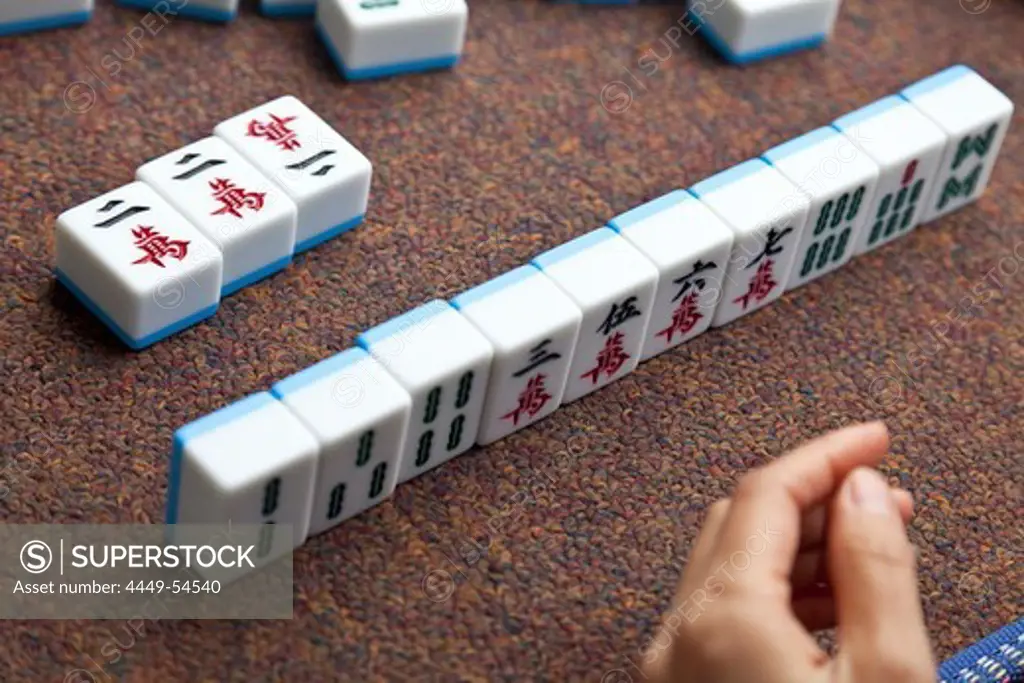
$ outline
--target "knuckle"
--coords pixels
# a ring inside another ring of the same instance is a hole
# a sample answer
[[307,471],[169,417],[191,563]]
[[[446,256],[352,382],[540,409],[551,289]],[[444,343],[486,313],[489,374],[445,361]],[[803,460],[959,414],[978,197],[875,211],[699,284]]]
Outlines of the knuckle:
[[879,565],[888,570],[907,571],[914,571],[916,566],[916,556],[913,548],[907,540],[894,534],[876,534],[866,530],[857,530],[842,541],[847,556],[863,558],[865,562],[872,564]]

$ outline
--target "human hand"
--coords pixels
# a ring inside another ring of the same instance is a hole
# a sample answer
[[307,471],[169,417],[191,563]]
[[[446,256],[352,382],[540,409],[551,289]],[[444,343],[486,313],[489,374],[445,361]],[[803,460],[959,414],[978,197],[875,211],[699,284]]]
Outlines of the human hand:
[[[742,478],[731,498],[714,503],[690,556],[671,609],[645,657],[644,675],[658,683],[934,683],[935,670],[918,594],[914,552],[904,528],[912,513],[912,500],[907,492],[893,488],[873,469],[888,451],[888,434],[884,424],[877,422],[842,429],[815,440]],[[838,626],[838,653],[832,659],[818,646],[811,631]]]

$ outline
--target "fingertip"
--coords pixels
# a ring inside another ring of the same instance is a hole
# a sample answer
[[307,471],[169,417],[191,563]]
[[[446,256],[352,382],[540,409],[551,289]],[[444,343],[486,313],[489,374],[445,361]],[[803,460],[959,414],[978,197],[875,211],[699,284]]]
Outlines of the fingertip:
[[913,516],[914,509],[913,496],[908,492],[901,489],[893,489],[892,494],[904,523],[908,523]]

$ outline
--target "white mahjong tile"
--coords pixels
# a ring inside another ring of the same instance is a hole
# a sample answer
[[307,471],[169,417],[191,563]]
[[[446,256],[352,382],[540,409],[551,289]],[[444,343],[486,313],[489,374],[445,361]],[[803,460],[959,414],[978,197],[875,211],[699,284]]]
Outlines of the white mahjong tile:
[[926,201],[921,221],[926,222],[957,209],[977,199],[985,191],[1012,117],[1014,106],[1009,98],[970,68],[960,65],[944,70],[903,90],[901,95],[942,129],[949,136],[932,191]]
[[358,338],[359,345],[370,353],[402,386],[412,397],[412,408],[399,475],[400,484],[468,450],[476,440],[488,385],[493,349],[489,341],[467,320],[446,302],[434,300],[362,333]]
[[602,227],[535,257],[533,262],[565,292],[582,311],[583,316],[562,403],[568,403],[594,391],[632,372],[638,364],[658,282],[658,271],[644,255],[611,228]]
[[734,241],[727,271],[724,276],[722,298],[717,307],[712,325],[721,326],[770,304],[781,296],[796,258],[798,245],[805,227],[810,203],[806,195],[774,168],[761,159],[753,159],[722,172],[694,186],[690,191],[717,214],[734,231]]
[[553,282],[532,265],[525,265],[455,297],[450,303],[486,336],[495,350],[477,443],[487,444],[534,423],[555,411],[562,401],[583,312]]
[[640,206],[613,219],[609,225],[627,239],[651,261],[659,271],[658,285],[640,359],[646,360],[695,337],[709,328],[722,292],[722,280],[728,264],[733,242],[733,232],[710,209],[685,190],[677,190]]
[[908,233],[919,224],[938,170],[939,161],[946,144],[947,135],[905,99],[891,95],[838,119],[832,124],[879,166],[879,179],[874,198],[867,210],[866,223],[855,246],[857,254],[865,253]]

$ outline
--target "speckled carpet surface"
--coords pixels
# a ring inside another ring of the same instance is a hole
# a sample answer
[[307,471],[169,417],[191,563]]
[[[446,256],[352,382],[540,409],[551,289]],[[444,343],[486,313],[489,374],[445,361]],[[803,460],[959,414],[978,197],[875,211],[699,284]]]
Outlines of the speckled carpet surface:
[[[886,474],[913,493],[918,508],[910,533],[920,552],[920,582],[930,633],[940,659],[1021,616],[1024,398],[1024,49],[1024,2],[846,0],[833,42],[819,50],[740,69],[725,66],[698,38],[660,42],[682,13],[673,7],[610,8],[473,0],[465,60],[455,71],[350,85],[337,78],[310,22],[264,20],[250,3],[227,28],[182,20],[138,32],[142,15],[101,0],[93,21],[78,29],[0,40],[0,449],[3,479],[0,513],[6,522],[161,522],[173,429],[351,345],[356,333],[422,302],[487,280],[647,199],[693,183],[953,63],[968,63],[1005,91],[1019,107],[985,198],[784,298],[771,307],[650,361],[629,377],[556,413],[535,427],[462,457],[398,489],[391,501],[307,543],[296,555],[295,619],[287,622],[150,622],[136,634],[119,622],[0,622],[0,681],[599,680],[615,668],[629,672],[666,606],[706,508],[750,468],[823,431],[857,420],[884,418],[895,436]],[[52,280],[54,219],[63,210],[131,180],[138,164],[204,136],[228,117],[286,92],[302,99],[370,157],[376,169],[366,224],[300,257],[287,271],[224,300],[215,318],[140,353],[128,352]],[[651,47],[664,60],[651,72]]]

